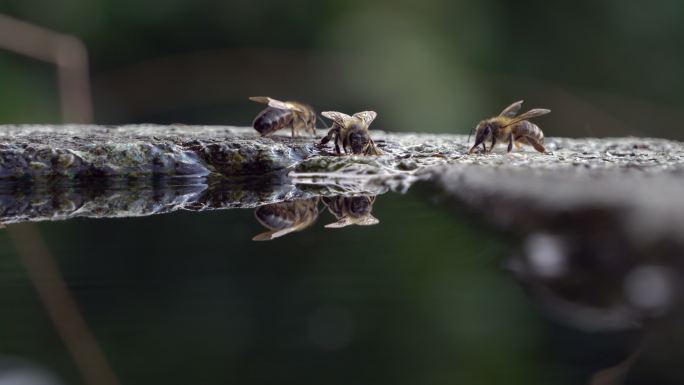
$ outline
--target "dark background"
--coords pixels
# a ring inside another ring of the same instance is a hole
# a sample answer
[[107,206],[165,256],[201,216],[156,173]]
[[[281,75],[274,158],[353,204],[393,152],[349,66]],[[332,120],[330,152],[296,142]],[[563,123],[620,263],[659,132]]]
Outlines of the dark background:
[[[247,96],[264,94],[283,99],[300,99],[318,108],[348,111],[374,109],[380,114],[374,128],[398,131],[467,132],[478,120],[497,113],[514,100],[525,99],[527,108],[546,107],[554,112],[538,121],[548,136],[633,135],[681,138],[679,116],[684,100],[684,50],[684,4],[677,0],[653,1],[566,1],[562,2],[485,0],[476,2],[437,0],[405,1],[250,1],[207,1],[4,0],[0,6],[2,13],[81,39],[89,51],[96,123],[131,123],[140,122],[249,125],[259,108],[246,100]],[[0,50],[0,123],[33,122],[56,122],[60,121],[55,75],[50,65]]]

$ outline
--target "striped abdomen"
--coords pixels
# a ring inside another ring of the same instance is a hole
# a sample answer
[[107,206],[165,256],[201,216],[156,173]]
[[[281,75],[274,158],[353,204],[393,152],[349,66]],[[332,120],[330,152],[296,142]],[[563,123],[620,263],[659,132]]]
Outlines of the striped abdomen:
[[299,225],[310,225],[318,216],[318,198],[305,199],[307,200],[283,202],[261,206],[255,210],[255,217],[263,226],[273,230],[295,227]]
[[297,224],[300,219],[300,215],[296,212],[296,208],[293,202],[286,202],[282,203],[267,205],[258,207],[255,211],[255,216],[260,223],[265,227],[275,230],[283,229],[291,227]]
[[544,139],[544,135],[541,129],[536,125],[526,120],[524,120],[517,124],[513,128],[513,133],[516,139],[523,137],[529,137],[533,139],[536,139],[539,143],[543,143]]
[[278,109],[270,107],[262,111],[255,119],[252,126],[263,136],[266,136],[282,128],[291,127],[294,116],[294,114],[292,110]]

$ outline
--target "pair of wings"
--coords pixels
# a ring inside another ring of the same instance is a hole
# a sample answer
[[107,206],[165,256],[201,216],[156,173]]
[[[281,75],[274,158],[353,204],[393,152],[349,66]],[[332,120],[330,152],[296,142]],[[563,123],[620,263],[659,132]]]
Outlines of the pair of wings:
[[512,125],[521,121],[526,120],[544,115],[550,113],[551,111],[547,109],[536,108],[526,112],[520,115],[516,116],[520,110],[523,103],[523,101],[521,100],[512,104],[504,109],[499,115],[505,117],[513,119],[507,125]]
[[[325,225],[326,228],[340,228],[352,225],[374,225],[379,223],[379,220],[370,214],[365,216],[357,218],[348,217],[344,217],[335,222]],[[272,240],[281,237],[290,233],[298,231],[310,225],[310,223],[301,223],[290,227],[282,229],[268,231],[257,235],[252,238],[255,241],[261,241]]]
[[305,112],[303,107],[291,102],[285,102],[270,98],[271,97],[258,96],[248,98],[251,100],[259,103],[266,104],[270,107],[277,109],[287,110],[291,110],[299,112]]
[[377,116],[377,113],[374,111],[367,111],[359,112],[351,116],[340,112],[332,111],[325,111],[320,113],[321,115],[338,123],[342,124],[347,121],[351,120],[355,118],[360,119],[365,125],[367,127],[372,123]]
[[[364,122],[365,126],[369,126],[377,116],[377,113],[373,111],[365,111],[354,114],[353,117],[343,113],[334,111],[326,111],[321,113],[321,115],[336,122],[343,123],[354,118],[357,118]],[[249,97],[249,99],[256,102],[266,104],[272,108],[288,110],[292,110],[300,112],[305,112],[302,107],[290,102],[285,102],[268,97],[262,96]]]

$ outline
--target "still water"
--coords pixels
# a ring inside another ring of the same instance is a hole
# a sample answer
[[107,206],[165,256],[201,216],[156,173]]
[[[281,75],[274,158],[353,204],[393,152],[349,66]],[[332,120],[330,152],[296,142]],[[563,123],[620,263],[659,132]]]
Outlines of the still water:
[[[443,201],[431,187],[419,186],[405,194],[389,193],[352,202],[340,198],[314,199],[277,207],[255,209],[231,209],[196,212],[184,211],[131,218],[77,219],[7,226],[0,234],[0,384],[83,384],[84,369],[69,347],[91,337],[112,377],[120,384],[524,384],[602,384],[681,383],[677,371],[665,372],[662,367],[678,368],[672,355],[662,356],[663,350],[644,347],[647,326],[640,324],[588,330],[563,320],[544,297],[511,267],[525,249],[520,240],[490,230],[475,216]],[[25,234],[28,225],[44,240],[47,258],[53,261],[61,276],[52,277],[40,263],[20,255],[37,249],[16,242],[36,242]],[[295,212],[301,226],[289,233],[263,227],[262,222],[283,228],[282,211]],[[71,297],[84,325],[71,322],[67,305]],[[66,298],[50,296],[59,285],[54,280],[64,280]],[[669,325],[656,341],[658,346],[678,329]],[[88,332],[60,333],[60,321],[73,329],[85,328]],[[10,382],[22,376],[33,379],[27,382]],[[361,220],[348,213],[362,211]]]

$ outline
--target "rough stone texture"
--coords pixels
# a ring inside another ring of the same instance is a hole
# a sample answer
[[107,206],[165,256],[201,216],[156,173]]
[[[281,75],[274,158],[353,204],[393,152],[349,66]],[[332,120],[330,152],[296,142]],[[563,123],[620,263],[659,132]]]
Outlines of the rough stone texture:
[[[31,125],[14,126],[0,126],[0,179],[11,180],[29,179],[39,182],[58,179],[109,179],[182,176],[196,177],[214,174],[226,176],[257,176],[295,169],[302,172],[351,171],[357,174],[376,174],[394,170],[408,171],[433,164],[443,163],[445,159],[438,152],[452,153],[460,136],[422,138],[404,137],[375,132],[375,136],[389,155],[375,158],[363,157],[337,157],[326,149],[320,150],[316,148],[314,139],[310,137],[291,138],[288,134],[280,134],[265,138],[259,136],[253,129],[223,126],[147,125],[136,125],[113,127],[86,125],[45,126]],[[400,141],[383,143],[383,138]],[[322,137],[322,130],[317,137]]]
[[395,134],[373,131],[373,136],[386,155],[377,157],[339,157],[332,154],[331,149],[317,150],[311,137],[294,138],[281,134],[267,138],[259,137],[253,129],[223,126],[139,125],[114,127],[82,125],[46,126],[0,126],[0,179],[25,179],[132,178],[155,176],[202,176],[213,174],[228,176],[262,175],[274,172],[292,170],[302,174],[328,172],[346,172],[358,175],[376,175],[413,173],[435,165],[450,163],[461,165],[472,164],[513,167],[528,166],[537,170],[544,169],[600,170],[617,168],[647,171],[681,171],[684,163],[684,151],[681,143],[654,139],[623,138],[619,139],[547,139],[548,154],[539,154],[530,150],[505,154],[501,146],[496,154],[468,156],[466,137],[461,135]]
[[292,140],[285,138],[276,141],[256,136],[252,130],[227,127],[212,127],[176,125],[168,126],[141,125],[137,126],[110,127],[83,125],[67,125],[63,126],[0,126],[0,179],[17,179],[100,178],[136,178],[152,176],[203,176],[214,173],[232,176],[243,175],[261,175],[288,167],[313,154],[313,145],[303,140]]
[[[142,215],[185,209],[248,207],[317,195],[354,194],[379,194],[389,189],[402,191],[418,180],[435,180],[452,196],[507,228],[547,227],[550,216],[587,207],[599,207],[617,215],[614,220],[622,229],[628,223],[649,221],[657,233],[683,231],[684,209],[675,204],[684,191],[681,180],[684,163],[684,148],[680,142],[642,138],[580,139],[548,138],[546,144],[549,153],[541,154],[529,149],[506,154],[502,145],[495,153],[467,155],[467,138],[461,135],[400,134],[372,131],[372,135],[385,154],[381,156],[336,156],[331,148],[317,149],[313,137],[291,138],[287,133],[266,138],[259,137],[253,129],[223,126],[143,125],[113,127],[82,125],[59,126],[0,126],[0,220],[5,223],[30,220],[92,216],[96,217]],[[524,218],[533,218],[520,227]]]

